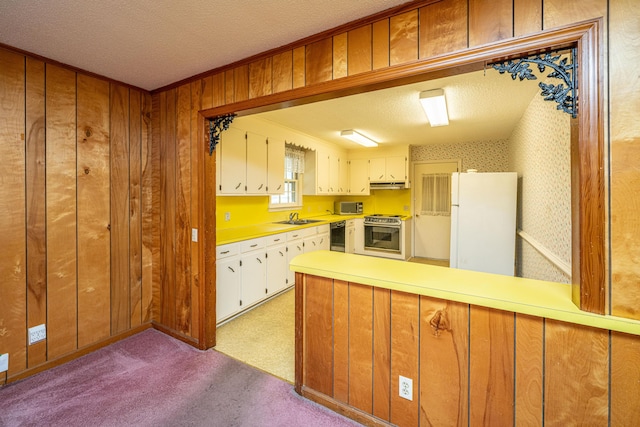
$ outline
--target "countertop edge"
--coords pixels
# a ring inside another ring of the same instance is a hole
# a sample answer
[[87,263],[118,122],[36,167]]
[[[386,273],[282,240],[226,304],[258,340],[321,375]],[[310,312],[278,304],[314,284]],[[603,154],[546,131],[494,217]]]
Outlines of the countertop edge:
[[362,284],[398,291],[486,307],[592,327],[636,335],[640,335],[640,321],[608,315],[599,315],[579,310],[571,300],[570,285],[558,283],[468,271],[381,258],[327,251],[317,251],[295,257],[290,264],[290,269],[297,272]]

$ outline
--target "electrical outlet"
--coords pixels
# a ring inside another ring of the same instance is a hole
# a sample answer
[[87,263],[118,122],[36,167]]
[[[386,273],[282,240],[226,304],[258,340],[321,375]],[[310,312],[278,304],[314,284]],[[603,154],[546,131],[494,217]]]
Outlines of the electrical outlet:
[[226,221],[230,221],[230,212],[225,212],[224,215],[224,220]]
[[9,355],[8,353],[4,354],[0,354],[0,372],[3,372],[8,371]]
[[412,401],[413,399],[413,394],[412,379],[399,375],[399,397]]
[[46,339],[46,328],[45,324],[41,324],[28,329],[29,339],[29,345],[31,345],[38,342]]

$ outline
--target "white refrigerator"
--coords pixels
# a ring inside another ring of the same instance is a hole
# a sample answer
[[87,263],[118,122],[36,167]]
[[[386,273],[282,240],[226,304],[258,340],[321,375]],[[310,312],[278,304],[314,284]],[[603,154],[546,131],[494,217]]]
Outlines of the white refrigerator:
[[494,173],[456,172],[452,176],[450,267],[513,276],[515,269],[517,172]]

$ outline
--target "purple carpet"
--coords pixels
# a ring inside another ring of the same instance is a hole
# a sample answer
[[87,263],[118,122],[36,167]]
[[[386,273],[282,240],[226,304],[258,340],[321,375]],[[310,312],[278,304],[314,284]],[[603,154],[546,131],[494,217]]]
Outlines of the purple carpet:
[[358,426],[359,424],[297,395],[290,384],[239,362],[215,351],[200,351],[153,329],[148,330],[66,364],[0,388],[0,426],[252,426]]

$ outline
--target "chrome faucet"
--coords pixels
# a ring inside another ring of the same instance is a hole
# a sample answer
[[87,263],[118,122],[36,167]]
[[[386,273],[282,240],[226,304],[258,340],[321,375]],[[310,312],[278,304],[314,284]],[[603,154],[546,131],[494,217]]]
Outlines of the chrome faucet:
[[289,216],[289,221],[291,222],[298,221],[299,219],[298,212],[291,212]]

